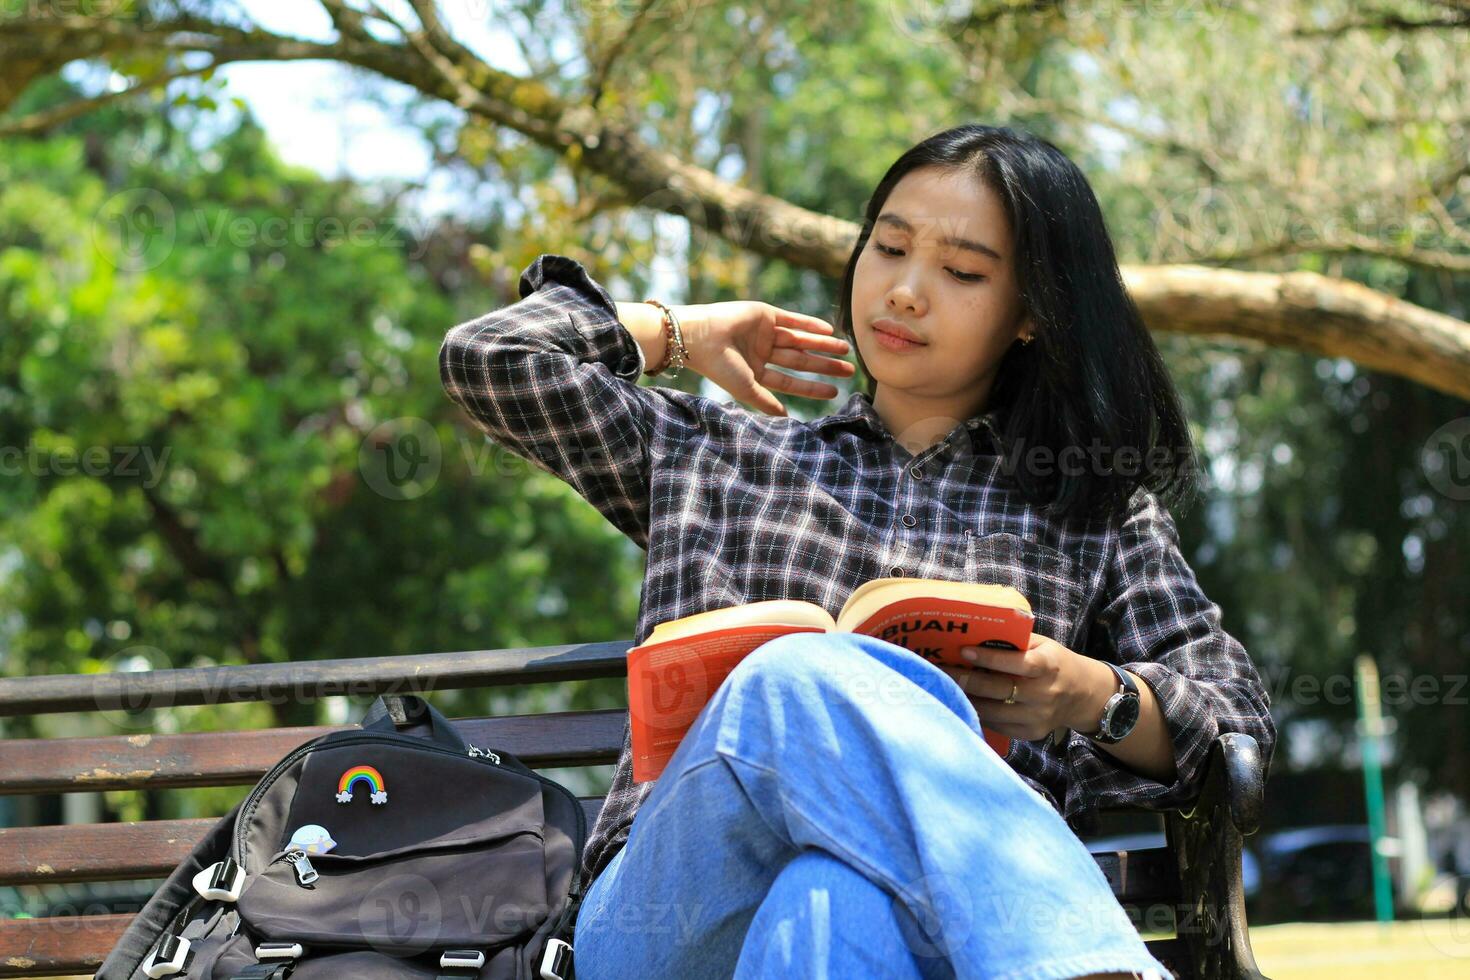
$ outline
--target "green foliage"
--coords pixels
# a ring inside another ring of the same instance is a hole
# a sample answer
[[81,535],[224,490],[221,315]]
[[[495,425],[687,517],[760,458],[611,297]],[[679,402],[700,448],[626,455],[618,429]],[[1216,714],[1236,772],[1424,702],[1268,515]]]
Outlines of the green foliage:
[[[251,120],[199,151],[160,120],[122,116],[42,140],[11,140],[0,146],[0,434],[8,470],[0,486],[0,670],[13,675],[322,659],[561,643],[632,635],[643,556],[564,485],[531,467],[508,468],[442,393],[436,351],[448,326],[509,299],[475,288],[447,296],[419,258],[426,232],[358,187],[295,171],[279,162]],[[119,712],[47,716],[9,734],[97,734],[220,729],[329,721],[310,703],[157,709],[138,719]],[[411,418],[439,448],[443,466],[428,491],[404,500],[382,490],[359,452],[377,424]],[[488,711],[490,692],[444,692],[435,702],[452,714]],[[239,794],[224,789],[170,797],[190,812],[216,811]],[[608,683],[572,685],[574,696],[604,704],[621,693]],[[120,816],[140,815],[149,805],[134,794],[107,794]],[[89,139],[106,138],[104,158],[89,155]]]

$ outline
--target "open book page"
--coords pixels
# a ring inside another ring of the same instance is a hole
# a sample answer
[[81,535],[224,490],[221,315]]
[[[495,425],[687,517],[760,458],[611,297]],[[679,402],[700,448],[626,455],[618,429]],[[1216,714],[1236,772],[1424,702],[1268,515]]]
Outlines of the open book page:
[[862,633],[902,646],[937,664],[969,666],[959,653],[960,647],[973,646],[1025,651],[1035,620],[1024,594],[1009,586],[885,577],[866,582],[851,594],[837,618],[838,631]]

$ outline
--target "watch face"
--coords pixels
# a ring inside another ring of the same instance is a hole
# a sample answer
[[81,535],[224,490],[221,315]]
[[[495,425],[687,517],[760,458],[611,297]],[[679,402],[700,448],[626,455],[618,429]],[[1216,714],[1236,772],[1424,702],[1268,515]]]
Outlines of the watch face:
[[1113,707],[1109,715],[1108,729],[1111,734],[1120,739],[1128,734],[1137,723],[1140,711],[1140,700],[1135,697],[1123,697]]

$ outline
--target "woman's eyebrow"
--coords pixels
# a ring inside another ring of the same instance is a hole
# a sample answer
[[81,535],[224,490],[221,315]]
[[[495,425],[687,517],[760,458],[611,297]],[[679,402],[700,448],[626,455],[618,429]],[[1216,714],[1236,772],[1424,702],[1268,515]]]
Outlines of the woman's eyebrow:
[[[941,244],[954,246],[971,251],[977,252],[999,261],[1003,261],[1003,257],[999,252],[982,242],[955,236],[946,236],[939,239]],[[884,212],[877,217],[876,223],[885,223],[890,224],[909,234],[914,231],[913,225],[906,219],[896,214],[889,212]]]

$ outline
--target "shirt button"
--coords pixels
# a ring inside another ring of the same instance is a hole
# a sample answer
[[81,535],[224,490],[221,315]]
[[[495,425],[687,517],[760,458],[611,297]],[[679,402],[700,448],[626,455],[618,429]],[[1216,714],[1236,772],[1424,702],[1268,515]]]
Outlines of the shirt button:
[[917,522],[916,518],[911,514],[903,514],[902,521],[905,526],[911,528],[915,526]]
[[890,575],[894,577],[903,577],[905,574],[904,569],[898,566],[893,566],[890,570]]
[[922,468],[917,466],[911,468],[909,472],[912,478],[922,481],[924,478],[924,472]]

